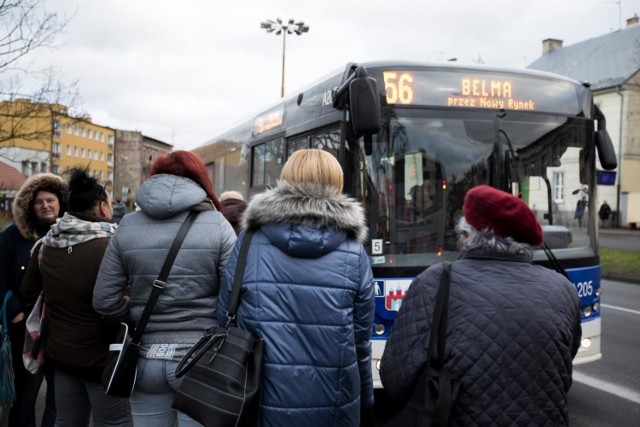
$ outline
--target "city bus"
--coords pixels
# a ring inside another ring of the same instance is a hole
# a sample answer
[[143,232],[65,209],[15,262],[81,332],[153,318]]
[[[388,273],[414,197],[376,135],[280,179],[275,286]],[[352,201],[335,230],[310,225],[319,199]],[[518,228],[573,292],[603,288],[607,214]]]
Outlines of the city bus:
[[296,149],[316,148],[328,151],[338,159],[344,170],[344,192],[360,201],[365,210],[370,237],[365,246],[373,268],[375,292],[375,321],[372,329],[373,367],[375,387],[381,387],[378,370],[383,350],[403,298],[415,276],[437,262],[456,260],[459,255],[455,230],[466,191],[481,183],[521,196],[535,212],[545,231],[545,245],[534,249],[534,261],[565,274],[575,286],[581,302],[583,339],[574,363],[594,361],[601,357],[600,282],[601,274],[598,248],[596,164],[608,172],[618,167],[604,117],[594,103],[588,84],[549,73],[526,70],[512,70],[444,64],[381,61],[364,63],[352,63],[269,106],[194,150],[204,159],[217,191],[237,190],[248,198],[274,185],[286,160]]

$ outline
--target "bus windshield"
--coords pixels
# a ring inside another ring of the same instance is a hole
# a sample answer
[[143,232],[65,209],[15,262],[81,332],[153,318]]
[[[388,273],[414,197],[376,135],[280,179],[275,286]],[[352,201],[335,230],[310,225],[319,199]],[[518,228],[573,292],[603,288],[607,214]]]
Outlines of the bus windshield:
[[[463,197],[467,190],[476,185],[485,184],[521,195],[538,216],[541,224],[577,227],[576,239],[563,236],[559,247],[590,246],[586,228],[580,234],[580,224],[574,224],[574,217],[559,215],[559,204],[574,203],[582,196],[571,194],[575,188],[586,195],[588,191],[580,180],[581,151],[587,139],[588,121],[559,116],[517,112],[501,113],[500,117],[494,112],[454,112],[396,108],[386,120],[367,162],[367,171],[370,189],[367,209],[375,213],[370,216],[371,245],[369,249],[373,267],[423,267],[444,260],[458,258],[455,225],[461,214]],[[562,175],[553,172],[563,165]]]

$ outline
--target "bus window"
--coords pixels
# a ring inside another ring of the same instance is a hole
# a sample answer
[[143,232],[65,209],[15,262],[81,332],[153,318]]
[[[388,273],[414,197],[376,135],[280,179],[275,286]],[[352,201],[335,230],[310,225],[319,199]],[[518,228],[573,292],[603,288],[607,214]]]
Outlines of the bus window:
[[311,144],[312,148],[315,148],[330,152],[332,154],[337,158],[339,158],[340,134],[339,129],[333,129],[312,135],[311,140]]
[[303,149],[310,148],[310,144],[308,135],[303,137],[300,137],[289,139],[287,143],[287,158],[291,156],[292,153],[298,150]]
[[283,138],[278,138],[256,146],[253,149],[252,187],[271,186],[276,184],[276,180],[279,178],[281,170],[284,164],[284,142]]

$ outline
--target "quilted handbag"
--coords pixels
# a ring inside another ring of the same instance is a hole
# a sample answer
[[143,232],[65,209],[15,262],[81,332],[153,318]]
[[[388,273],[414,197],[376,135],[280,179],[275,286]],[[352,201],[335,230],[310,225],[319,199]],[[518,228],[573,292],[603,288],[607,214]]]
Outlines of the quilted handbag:
[[245,262],[249,246],[254,230],[249,230],[244,237],[237,262],[229,309],[227,315],[228,321],[226,326],[218,326],[210,329],[190,350],[181,361],[176,370],[176,377],[185,377],[176,395],[173,406],[207,427],[244,426],[255,425],[258,415],[262,376],[262,363],[264,351],[263,339],[235,326],[234,320],[239,300]]
[[386,427],[429,427],[433,426],[444,427],[449,425],[451,417],[462,383],[446,369],[444,365],[448,308],[451,263],[446,262],[444,267],[439,286],[429,342],[427,349],[428,358],[423,369],[409,401],[398,413],[387,422]]

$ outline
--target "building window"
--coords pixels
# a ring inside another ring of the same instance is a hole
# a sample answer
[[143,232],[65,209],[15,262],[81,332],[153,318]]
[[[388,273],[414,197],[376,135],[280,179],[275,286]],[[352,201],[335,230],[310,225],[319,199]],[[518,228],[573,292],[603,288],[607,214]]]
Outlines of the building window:
[[61,157],[61,144],[58,142],[53,142],[52,145],[52,155],[53,159],[60,159]]
[[560,203],[564,202],[564,172],[553,172],[553,185],[554,203]]
[[85,156],[85,149],[83,148],[81,148],[81,158],[83,158],[84,160]]
[[107,160],[108,164],[112,164],[113,160],[113,156],[110,152],[107,156]]
[[78,136],[79,136],[80,132],[79,134],[79,127],[77,126],[74,127],[75,131],[75,135]]
[[87,157],[90,161],[92,158],[92,151],[93,150],[89,149],[87,151]]
[[67,134],[72,134],[72,125],[69,123],[68,122],[66,126],[67,130]]
[[53,165],[51,171],[55,174],[60,175],[60,166],[58,165]]
[[100,152],[100,161],[104,161],[104,152]]
[[114,142],[114,137],[113,135],[109,135],[108,139],[108,143],[111,144],[115,143]]
[[77,157],[78,157],[78,155],[79,151],[77,146],[75,147],[74,148],[74,156]]
[[61,124],[59,120],[54,120],[53,124],[54,130],[54,135],[57,136],[61,136]]
[[105,134],[103,133],[101,133],[101,142],[105,142]]
[[82,137],[86,137],[86,130],[83,126],[83,128],[81,128],[81,133]]
[[66,154],[67,156],[71,156],[72,154],[72,147],[69,143],[66,147]]

